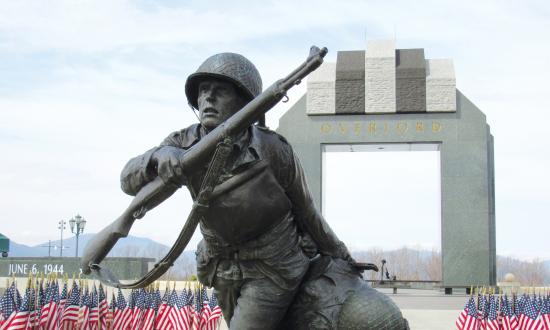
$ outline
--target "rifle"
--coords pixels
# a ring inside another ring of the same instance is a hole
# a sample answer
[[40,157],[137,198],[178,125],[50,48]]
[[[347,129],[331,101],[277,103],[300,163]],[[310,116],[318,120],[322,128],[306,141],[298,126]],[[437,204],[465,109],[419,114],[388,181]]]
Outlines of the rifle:
[[320,66],[328,49],[312,46],[307,60],[284,78],[277,81],[237,112],[205,136],[185,153],[180,160],[181,168],[192,169],[197,168],[212,159],[209,169],[202,186],[198,197],[177,241],[166,256],[141,280],[131,284],[120,284],[108,269],[102,268],[99,264],[106,256],[120,238],[127,236],[135,220],[143,217],[147,212],[160,204],[182,186],[172,182],[166,183],[158,176],[139,191],[121,216],[94,236],[84,250],[81,265],[83,273],[88,274],[92,271],[106,284],[124,288],[143,287],[160,277],[171,265],[187,245],[199,221],[202,212],[208,205],[208,200],[213,187],[214,178],[226,156],[223,146],[235,136],[250,126],[285,97],[287,91]]

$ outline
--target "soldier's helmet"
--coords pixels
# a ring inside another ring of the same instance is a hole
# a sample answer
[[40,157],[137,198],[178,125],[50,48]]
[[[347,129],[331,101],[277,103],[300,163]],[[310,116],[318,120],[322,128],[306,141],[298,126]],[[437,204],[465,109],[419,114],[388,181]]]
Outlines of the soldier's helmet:
[[233,53],[221,53],[212,56],[205,60],[199,67],[196,72],[190,75],[187,79],[185,87],[186,96],[189,103],[193,108],[198,109],[197,101],[198,93],[198,86],[202,80],[209,78],[217,78],[234,83],[244,97],[249,101],[259,95],[262,90],[262,82],[261,77],[258,71],[251,61],[239,54]]

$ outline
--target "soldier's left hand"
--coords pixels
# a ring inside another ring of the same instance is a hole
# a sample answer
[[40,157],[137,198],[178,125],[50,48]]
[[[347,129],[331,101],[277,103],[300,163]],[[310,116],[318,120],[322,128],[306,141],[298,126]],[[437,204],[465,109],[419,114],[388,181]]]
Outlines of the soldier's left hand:
[[165,146],[155,151],[151,158],[154,164],[157,169],[158,175],[162,178],[165,183],[176,180],[183,175],[183,170],[181,166],[180,162],[185,152],[185,150],[175,147],[169,146]]

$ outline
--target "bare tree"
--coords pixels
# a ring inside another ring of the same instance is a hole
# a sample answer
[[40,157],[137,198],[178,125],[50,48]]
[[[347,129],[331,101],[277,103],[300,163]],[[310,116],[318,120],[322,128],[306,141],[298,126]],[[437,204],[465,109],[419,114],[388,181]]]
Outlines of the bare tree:
[[[374,263],[380,267],[383,259],[387,260],[386,267],[391,277],[395,276],[399,279],[406,280],[428,280],[437,281],[441,280],[441,255],[439,251],[434,250],[428,251],[403,247],[397,250],[385,251],[379,248],[373,248],[366,251],[353,251],[353,256],[357,261]],[[365,274],[365,278],[372,280],[380,279],[381,274],[373,272],[369,272]]]
[[442,266],[441,253],[438,251],[434,249],[431,254],[432,255],[427,258],[425,265],[425,271],[429,280],[441,280],[442,278]]
[[502,281],[507,273],[513,273],[517,281],[523,286],[541,286],[549,283],[550,276],[550,272],[542,260],[536,259],[532,261],[524,261],[512,258],[513,257],[497,257],[497,276],[499,281]]

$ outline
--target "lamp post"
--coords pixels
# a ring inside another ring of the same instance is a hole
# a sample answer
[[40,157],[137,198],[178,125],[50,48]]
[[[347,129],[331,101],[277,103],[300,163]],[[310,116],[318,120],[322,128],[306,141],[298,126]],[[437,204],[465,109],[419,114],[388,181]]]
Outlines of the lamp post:
[[85,228],[86,221],[84,218],[77,214],[75,217],[70,220],[69,221],[71,232],[76,235],[76,250],[75,257],[79,258],[78,257],[78,248],[79,236],[84,230],[84,226]]
[[53,246],[55,250],[56,246],[57,245],[52,245],[51,240],[49,240],[47,245],[43,245],[39,247],[47,247],[48,249],[48,257],[51,257],[51,249]]
[[58,223],[58,229],[60,229],[60,247],[61,245],[60,252],[60,257],[62,257],[63,245],[63,232],[65,228],[66,230],[66,221],[64,220],[60,220]]

